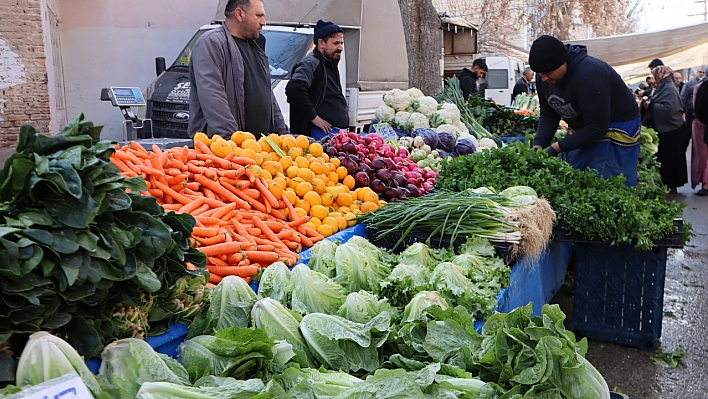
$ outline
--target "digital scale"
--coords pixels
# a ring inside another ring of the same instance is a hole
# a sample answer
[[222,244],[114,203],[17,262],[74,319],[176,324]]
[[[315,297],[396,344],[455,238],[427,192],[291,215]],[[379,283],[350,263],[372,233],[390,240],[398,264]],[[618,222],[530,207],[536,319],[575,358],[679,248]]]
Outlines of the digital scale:
[[[125,119],[123,122],[122,141],[118,143],[122,145],[134,140],[149,151],[154,144],[164,150],[171,147],[193,146],[192,140],[186,139],[160,138],[154,138],[151,119],[140,119],[132,112],[132,107],[141,107],[147,105],[140,89],[136,87],[107,87],[101,89],[101,101],[110,101],[112,105],[119,108]],[[152,138],[146,139],[138,139],[138,131],[144,133],[140,136]]]

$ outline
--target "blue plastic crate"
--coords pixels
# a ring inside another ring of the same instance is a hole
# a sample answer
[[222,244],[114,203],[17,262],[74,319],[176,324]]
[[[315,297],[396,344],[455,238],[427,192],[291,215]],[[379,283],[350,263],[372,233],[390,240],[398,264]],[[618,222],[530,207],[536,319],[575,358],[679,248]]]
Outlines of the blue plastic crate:
[[580,335],[593,339],[635,347],[647,351],[654,351],[661,336],[665,274],[667,257],[667,248],[659,247],[649,251],[640,251],[628,246],[615,247],[604,244],[576,243],[574,247],[575,251],[575,294],[571,329]]

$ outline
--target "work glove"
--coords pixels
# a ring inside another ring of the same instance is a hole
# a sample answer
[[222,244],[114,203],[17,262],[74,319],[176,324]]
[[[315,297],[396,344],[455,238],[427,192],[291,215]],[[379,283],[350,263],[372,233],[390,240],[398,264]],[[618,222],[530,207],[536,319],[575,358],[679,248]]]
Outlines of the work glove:
[[551,146],[549,146],[544,149],[544,151],[550,156],[556,156],[558,155],[558,151],[557,151]]

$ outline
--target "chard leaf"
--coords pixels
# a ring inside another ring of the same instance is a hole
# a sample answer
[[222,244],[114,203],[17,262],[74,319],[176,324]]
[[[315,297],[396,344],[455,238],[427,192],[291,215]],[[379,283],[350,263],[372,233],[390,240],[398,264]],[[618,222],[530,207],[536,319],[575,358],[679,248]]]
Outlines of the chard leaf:
[[54,225],[54,221],[50,217],[44,213],[39,211],[32,211],[28,212],[24,212],[18,215],[18,220],[27,228],[31,227],[34,225],[46,226],[50,226]]
[[98,237],[89,231],[85,230],[83,231],[79,231],[76,235],[76,241],[80,247],[88,251],[93,252],[98,248]]
[[157,276],[154,271],[149,268],[144,262],[138,261],[137,270],[135,276],[135,280],[137,284],[148,292],[152,293],[157,291],[161,288],[162,284],[160,280]]

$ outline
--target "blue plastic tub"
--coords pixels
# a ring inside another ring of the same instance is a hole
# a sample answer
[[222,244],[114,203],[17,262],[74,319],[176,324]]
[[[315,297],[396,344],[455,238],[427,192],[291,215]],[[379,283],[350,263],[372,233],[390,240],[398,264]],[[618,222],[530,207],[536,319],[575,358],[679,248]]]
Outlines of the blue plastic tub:
[[650,251],[640,251],[628,246],[613,246],[602,244],[575,243],[575,294],[571,329],[580,335],[593,339],[635,347],[647,351],[654,351],[657,346],[657,340],[661,337],[665,275],[667,256],[667,247],[657,247]]

